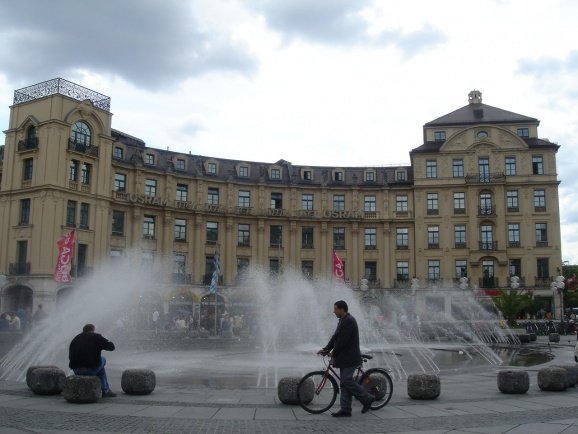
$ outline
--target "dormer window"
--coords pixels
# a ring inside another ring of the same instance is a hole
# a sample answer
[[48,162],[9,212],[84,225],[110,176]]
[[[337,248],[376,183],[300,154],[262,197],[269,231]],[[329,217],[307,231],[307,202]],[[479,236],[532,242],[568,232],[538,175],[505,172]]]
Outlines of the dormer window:
[[376,178],[376,176],[375,171],[371,170],[365,172],[365,181],[368,182],[375,182]]
[[446,139],[446,132],[444,131],[438,131],[434,132],[434,139],[436,142],[445,141]]
[[114,152],[113,157],[120,160],[124,159],[124,150],[123,148],[119,146],[115,146],[114,148]]
[[217,163],[213,162],[208,162],[206,168],[207,166],[207,173],[212,175],[216,175],[217,173]]
[[277,168],[272,168],[270,172],[271,178],[272,179],[277,180],[281,179],[281,169]]
[[400,181],[402,182],[407,180],[407,174],[405,170],[397,170],[395,173],[396,181]]
[[341,182],[343,181],[344,177],[343,171],[337,170],[334,173],[334,181]]
[[156,156],[153,154],[147,153],[146,156],[145,163],[148,165],[155,165],[156,163]]
[[303,180],[311,181],[312,180],[312,176],[313,174],[311,170],[303,170]]
[[249,167],[247,166],[239,166],[238,171],[238,176],[241,177],[248,177],[249,175]]
[[180,170],[184,171],[185,169],[185,160],[181,158],[179,158],[176,160],[176,164],[175,168],[178,170]]
[[518,128],[517,131],[517,135],[522,138],[529,138],[529,129],[527,128]]

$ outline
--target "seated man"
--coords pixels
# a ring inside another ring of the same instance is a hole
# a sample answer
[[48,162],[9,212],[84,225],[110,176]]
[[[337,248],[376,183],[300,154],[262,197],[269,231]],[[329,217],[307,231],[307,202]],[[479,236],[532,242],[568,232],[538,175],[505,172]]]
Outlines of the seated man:
[[92,324],[86,324],[83,328],[83,332],[75,337],[71,342],[69,349],[69,367],[73,370],[76,375],[96,376],[100,379],[102,391],[102,397],[114,397],[117,395],[111,391],[108,384],[105,368],[106,359],[100,355],[102,350],[113,351],[115,348],[114,344],[99,334],[95,333],[95,326]]

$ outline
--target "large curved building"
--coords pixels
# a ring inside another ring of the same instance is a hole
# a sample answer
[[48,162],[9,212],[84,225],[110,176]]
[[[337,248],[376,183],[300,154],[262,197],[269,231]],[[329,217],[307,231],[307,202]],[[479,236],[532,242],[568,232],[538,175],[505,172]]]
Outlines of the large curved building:
[[346,281],[355,289],[365,277],[371,289],[408,291],[412,277],[418,278],[424,291],[455,285],[463,275],[469,278],[469,290],[490,291],[510,285],[510,275],[519,276],[522,287],[530,288],[548,304],[556,301],[550,286],[561,266],[561,245],[556,156],[558,145],[538,138],[539,120],[483,104],[480,91],[471,91],[467,105],[423,125],[423,143],[410,152],[411,166],[349,167],[296,166],[285,160],[274,162],[239,161],[148,148],[143,140],[111,128],[110,98],[60,78],[15,91],[4,148],[0,148],[0,266],[1,312],[44,304],[49,310],[74,284],[55,282],[53,275],[58,254],[57,240],[74,228],[78,239],[73,264],[73,282],[89,277],[95,268],[105,266],[131,248],[139,250],[139,266],[154,270],[158,279],[153,284],[166,295],[184,288],[196,299],[207,294],[213,268],[213,257],[218,244],[221,262],[221,294],[233,290],[243,269],[254,264],[279,273],[291,266],[312,279],[331,276],[333,249],[344,262]]

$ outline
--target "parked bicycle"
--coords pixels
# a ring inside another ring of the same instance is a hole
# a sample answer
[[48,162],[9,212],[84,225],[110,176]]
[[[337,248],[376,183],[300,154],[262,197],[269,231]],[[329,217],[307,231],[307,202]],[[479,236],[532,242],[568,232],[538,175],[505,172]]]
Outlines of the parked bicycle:
[[[337,398],[339,391],[339,383],[340,377],[331,364],[331,359],[323,354],[323,361],[325,366],[322,370],[310,372],[303,377],[298,385],[297,392],[300,406],[309,413],[318,414],[325,412],[333,406]],[[371,368],[364,371],[360,365],[355,371],[354,378],[360,384],[371,394],[376,398],[371,405],[371,410],[376,410],[382,408],[390,401],[393,391],[393,385],[391,377],[386,369],[380,368]],[[362,354],[362,359],[364,363],[373,358],[373,356],[366,354]]]

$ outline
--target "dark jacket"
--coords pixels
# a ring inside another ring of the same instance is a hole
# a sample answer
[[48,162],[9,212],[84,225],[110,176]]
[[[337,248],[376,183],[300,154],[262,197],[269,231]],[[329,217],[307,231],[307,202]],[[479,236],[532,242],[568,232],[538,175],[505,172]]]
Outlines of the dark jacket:
[[112,351],[116,348],[113,343],[109,341],[100,334],[92,332],[84,332],[79,334],[71,341],[69,349],[69,365],[70,369],[87,368],[91,369],[99,367],[101,361],[100,356],[102,350]]
[[357,323],[353,316],[348,313],[339,320],[337,327],[329,342],[324,349],[333,353],[333,363],[335,367],[342,368],[353,367],[361,365],[362,361],[359,343],[359,335]]

